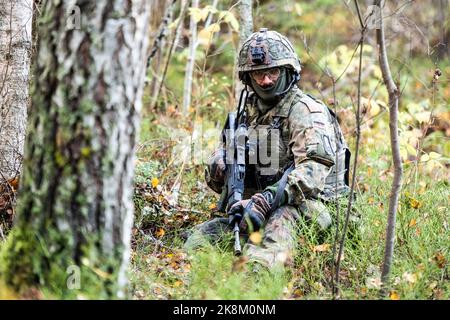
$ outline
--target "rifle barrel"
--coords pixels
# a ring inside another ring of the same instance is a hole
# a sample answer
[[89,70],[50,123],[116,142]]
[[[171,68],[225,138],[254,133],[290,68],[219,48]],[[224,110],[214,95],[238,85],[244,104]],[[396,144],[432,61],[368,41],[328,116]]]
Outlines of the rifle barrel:
[[239,232],[239,226],[238,222],[235,222],[235,225],[233,231],[235,236],[234,253],[236,256],[240,256],[242,252],[240,243]]

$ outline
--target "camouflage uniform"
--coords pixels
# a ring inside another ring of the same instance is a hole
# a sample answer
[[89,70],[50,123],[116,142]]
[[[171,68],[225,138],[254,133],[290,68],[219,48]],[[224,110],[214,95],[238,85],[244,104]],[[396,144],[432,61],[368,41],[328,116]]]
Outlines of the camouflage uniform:
[[[278,156],[278,166],[255,164],[247,167],[244,198],[250,198],[253,194],[267,190],[276,192],[279,180],[286,169],[293,161],[296,167],[288,174],[282,204],[268,217],[264,226],[262,243],[258,245],[247,243],[244,248],[244,252],[250,259],[271,267],[277,264],[290,264],[297,241],[296,226],[300,218],[306,218],[322,230],[331,226],[332,219],[323,201],[329,201],[335,198],[336,192],[339,197],[348,193],[346,165],[349,156],[347,146],[338,124],[328,108],[320,101],[302,92],[294,83],[277,104],[265,112],[263,104],[257,95],[253,94],[248,100],[247,109],[248,114],[247,123],[250,131],[263,127],[267,130],[264,138],[259,136],[258,145],[266,144],[270,154],[275,151],[269,149],[276,145]],[[196,227],[196,232],[186,241],[186,247],[197,247],[205,236],[214,242],[231,230],[227,218],[215,218]],[[206,183],[216,192],[220,193],[224,184],[223,148],[220,148],[213,153],[205,172]],[[280,43],[268,41],[271,58],[270,66],[287,64],[286,56],[279,55],[276,47]],[[254,36],[245,43],[241,52],[241,60],[245,67],[246,53],[245,46],[252,43]],[[270,31],[272,36],[279,37],[278,33]],[[338,168],[334,164],[338,157]],[[243,74],[247,70],[241,67]],[[278,139],[274,145],[272,139]]]

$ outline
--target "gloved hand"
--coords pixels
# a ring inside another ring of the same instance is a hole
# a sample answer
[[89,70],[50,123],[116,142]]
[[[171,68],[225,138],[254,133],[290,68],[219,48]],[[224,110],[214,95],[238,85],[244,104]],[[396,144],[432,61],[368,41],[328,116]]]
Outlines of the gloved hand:
[[251,199],[241,200],[232,205],[228,213],[229,215],[229,222],[232,227],[237,221],[241,230],[247,230],[247,229],[251,223],[250,231],[256,231],[260,229],[264,223],[268,214],[270,210],[272,199],[272,194],[268,192],[254,194]]

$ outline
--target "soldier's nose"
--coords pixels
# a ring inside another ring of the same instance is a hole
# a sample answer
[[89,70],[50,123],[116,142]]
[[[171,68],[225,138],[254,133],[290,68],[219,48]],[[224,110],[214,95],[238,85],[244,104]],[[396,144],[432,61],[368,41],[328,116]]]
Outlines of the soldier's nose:
[[273,83],[273,82],[269,77],[269,76],[265,74],[262,80],[261,81],[261,85],[264,86],[272,85]]

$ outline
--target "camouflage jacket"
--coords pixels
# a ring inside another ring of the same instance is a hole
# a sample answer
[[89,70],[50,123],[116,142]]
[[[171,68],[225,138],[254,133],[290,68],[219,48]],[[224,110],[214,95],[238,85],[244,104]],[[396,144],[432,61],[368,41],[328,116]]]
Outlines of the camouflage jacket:
[[[338,124],[328,108],[320,101],[302,92],[298,87],[294,86],[278,104],[265,113],[260,112],[258,106],[259,102],[255,95],[249,99],[247,107],[249,135],[258,139],[248,139],[252,150],[252,143],[258,145],[255,159],[249,159],[250,165],[247,165],[245,185],[245,197],[248,197],[267,188],[273,191],[277,190],[277,182],[290,164],[294,161],[295,167],[288,176],[285,191],[287,203],[297,207],[305,199],[318,198],[329,200],[335,197],[336,191],[339,196],[348,193],[348,174],[346,170],[350,155],[345,140]],[[223,155],[222,151],[218,148],[213,154],[206,172],[206,181],[213,190],[220,193],[223,185],[223,172],[219,172],[217,163]],[[337,153],[337,160],[338,166],[335,166]]]

